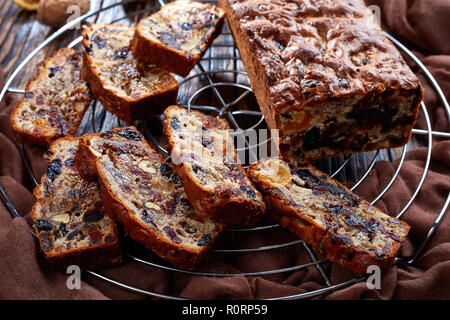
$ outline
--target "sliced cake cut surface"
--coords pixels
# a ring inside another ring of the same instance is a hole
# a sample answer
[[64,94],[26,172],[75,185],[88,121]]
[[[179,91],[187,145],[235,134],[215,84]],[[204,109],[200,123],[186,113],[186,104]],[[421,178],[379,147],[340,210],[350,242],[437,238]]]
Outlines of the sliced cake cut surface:
[[90,134],[83,136],[76,160],[85,176],[89,178],[98,177],[102,185],[102,199],[105,205],[106,213],[119,222],[123,224],[125,231],[134,239],[180,268],[191,269],[197,265],[223,229],[224,225],[210,220],[202,221],[189,202],[180,181],[170,165],[165,162],[159,154],[149,147],[144,138],[134,127],[125,127],[99,134]]
[[370,265],[377,265],[383,270],[393,263],[394,259],[405,240],[410,228],[406,223],[383,213],[366,201],[354,194],[344,186],[308,164],[289,164],[278,158],[262,159],[251,165],[248,170],[248,174],[264,195],[267,203],[282,226],[286,227],[327,257],[331,261],[335,262],[357,275],[364,275]]
[[168,139],[172,152],[172,160],[175,170],[183,182],[188,198],[196,210],[203,216],[226,222],[237,224],[254,225],[263,215],[265,211],[265,206],[260,193],[255,189],[250,180],[246,176],[234,147],[233,139],[230,134],[229,126],[226,120],[217,118],[197,111],[187,109],[177,106],[170,106],[165,112],[164,131]]
[[285,1],[259,0],[218,0],[221,7],[225,9],[229,23],[257,100],[270,129],[279,130],[280,153],[285,157],[313,160],[364,151],[401,146],[408,142],[417,117],[419,105],[423,97],[423,90],[418,79],[408,66],[397,49],[383,33],[374,14],[366,6],[363,0]]
[[210,4],[186,0],[180,0],[166,4],[157,12],[141,20],[137,26],[133,42],[133,52],[139,61],[144,61],[155,64],[169,71],[183,76],[187,76],[194,66],[198,62],[214,39],[220,34],[222,27],[225,14],[223,10]]
[[121,253],[116,225],[112,219],[102,213],[103,205],[100,199],[100,186],[98,182],[85,180],[81,176],[74,162],[79,142],[78,138],[60,138],[53,143],[47,153],[48,167],[46,173],[41,180],[41,184],[35,188],[34,193],[36,200],[32,210],[33,227],[36,235],[39,240],[41,249],[47,262],[56,269],[65,268],[70,265],[76,265],[87,269],[113,266],[121,262]]
[[28,81],[23,98],[13,109],[10,120],[14,138],[18,143],[41,144],[48,144],[60,137],[75,134],[86,110],[92,100],[90,90],[81,75],[82,65],[82,53],[69,48],[63,48],[37,66],[37,75]]
[[99,99],[106,109],[121,119],[128,121],[143,119],[160,114],[167,106],[176,102],[179,84],[171,74],[153,65],[138,62],[132,54],[130,45],[134,32],[134,27],[122,25],[104,24],[106,25],[94,24],[83,27],[84,64],[83,73],[85,78],[89,83],[94,96]]

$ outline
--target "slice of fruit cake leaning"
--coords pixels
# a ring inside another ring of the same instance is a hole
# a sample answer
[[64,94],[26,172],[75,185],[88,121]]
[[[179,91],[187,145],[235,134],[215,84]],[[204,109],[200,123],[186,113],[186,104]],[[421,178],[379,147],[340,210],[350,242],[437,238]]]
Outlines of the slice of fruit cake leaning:
[[171,151],[174,168],[183,182],[188,198],[198,213],[206,217],[225,222],[237,224],[254,225],[261,219],[265,211],[265,205],[261,195],[256,189],[246,175],[234,146],[233,138],[230,133],[228,122],[195,110],[190,110],[177,106],[170,106],[165,112],[164,132],[168,139]]
[[100,199],[100,186],[98,182],[84,180],[75,165],[75,156],[80,140],[76,138],[69,137],[58,139],[51,145],[47,154],[48,168],[39,185],[34,190],[36,201],[32,209],[33,227],[46,261],[53,267],[58,269],[65,268],[70,265],[76,265],[87,269],[113,266],[121,262],[121,252],[117,230],[115,223],[110,217],[102,215],[103,205]]
[[84,175],[89,178],[98,177],[101,182],[101,194],[106,213],[123,225],[126,232],[136,241],[151,249],[157,254],[179,267],[185,269],[192,269],[198,264],[224,228],[224,224],[214,222],[210,220],[200,221],[197,214],[187,199],[183,187],[176,174],[169,165],[147,143],[142,135],[133,127],[115,129],[102,134],[88,134],[83,137],[78,151],[76,160]]
[[93,94],[103,105],[108,111],[114,114],[119,118],[129,122],[136,120],[145,119],[160,114],[167,106],[176,102],[179,84],[171,74],[153,65],[138,62],[131,52],[130,43],[134,33],[134,27],[122,25],[103,24],[93,24],[83,28],[84,63],[83,68],[84,77],[90,85]]
[[220,34],[224,20],[225,14],[223,10],[210,4],[186,0],[180,0],[166,4],[157,12],[141,20],[137,26],[133,41],[133,53],[139,61],[155,64],[169,71],[182,76],[187,76],[204,54],[215,38]]
[[23,98],[13,109],[10,120],[13,136],[18,143],[35,144],[48,144],[61,137],[75,134],[87,108],[93,99],[87,84],[81,76],[82,66],[82,53],[69,48],[63,48],[37,66],[37,75],[28,81]]
[[405,240],[410,228],[406,223],[384,213],[353,193],[344,186],[309,164],[289,164],[278,158],[262,159],[251,165],[248,170],[249,175],[256,185],[265,196],[266,202],[282,226],[287,228],[324,255],[331,261],[335,262],[357,275],[365,275],[369,266],[376,265],[383,269],[391,265]]

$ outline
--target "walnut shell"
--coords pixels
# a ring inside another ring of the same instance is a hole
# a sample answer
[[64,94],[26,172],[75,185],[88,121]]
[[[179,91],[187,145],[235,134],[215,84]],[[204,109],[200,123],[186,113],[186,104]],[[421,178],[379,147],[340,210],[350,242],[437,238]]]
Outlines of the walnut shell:
[[72,20],[77,17],[84,14],[89,11],[90,7],[90,0],[41,0],[38,7],[37,14],[39,21],[50,26],[58,28],[62,26],[68,22],[68,19]]

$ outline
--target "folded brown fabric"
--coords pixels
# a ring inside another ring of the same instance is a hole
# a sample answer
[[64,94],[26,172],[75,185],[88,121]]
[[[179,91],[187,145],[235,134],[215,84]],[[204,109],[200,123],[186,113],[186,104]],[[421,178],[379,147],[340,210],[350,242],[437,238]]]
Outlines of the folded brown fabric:
[[450,54],[450,31],[448,28],[449,23],[448,18],[450,15],[450,6],[447,0],[421,0],[417,1],[403,0],[394,0],[390,1],[380,0],[366,0],[367,5],[376,5],[380,7],[381,11],[381,20],[385,29],[401,39],[406,40],[417,47],[420,51],[444,54]]
[[[17,98],[9,94],[0,105],[0,184],[18,211],[24,218],[13,218],[4,203],[0,201],[0,282],[0,299],[143,299],[148,297],[119,288],[84,272],[80,290],[69,290],[66,285],[67,274],[47,271],[29,226],[28,214],[34,201],[31,191],[33,186],[24,167],[19,150],[12,140],[9,124],[9,114]],[[292,272],[275,274],[262,277],[216,277],[194,276],[157,269],[125,259],[125,264],[98,272],[138,288],[181,297],[201,299],[259,299],[303,293],[325,287],[324,281],[315,267],[309,267]],[[446,96],[450,97],[450,2],[442,0],[398,0],[384,1],[374,0],[368,2],[380,6],[382,20],[386,29],[413,49],[439,82]],[[395,266],[382,275],[381,290],[369,290],[364,281],[340,290],[314,298],[316,299],[450,299],[450,253],[450,214],[447,213],[433,237],[413,266],[400,268]],[[445,201],[450,189],[450,139],[435,138],[433,144],[431,165],[426,180],[413,204],[403,217],[411,227],[410,235],[401,252],[401,256],[410,256],[416,252]],[[223,273],[236,273],[278,269],[310,262],[310,258],[300,244],[273,250],[241,254],[211,254],[198,270]],[[399,176],[389,191],[376,205],[391,216],[397,214],[409,200],[420,180],[426,159],[427,148],[420,148],[408,152]],[[292,241],[298,238],[280,227],[270,230],[239,233],[227,232],[223,241],[228,248],[248,248]],[[387,185],[398,165],[398,160],[391,163],[382,161],[377,163],[365,181],[356,189],[356,193],[370,201]],[[420,76],[425,88],[425,101],[434,130],[450,132],[449,121],[438,98],[425,78]],[[42,158],[44,148],[27,146],[26,151],[36,177],[40,177],[45,169],[45,162]],[[346,270],[327,262],[321,265],[334,284],[353,278]],[[425,120],[421,111],[417,127],[426,129]]]

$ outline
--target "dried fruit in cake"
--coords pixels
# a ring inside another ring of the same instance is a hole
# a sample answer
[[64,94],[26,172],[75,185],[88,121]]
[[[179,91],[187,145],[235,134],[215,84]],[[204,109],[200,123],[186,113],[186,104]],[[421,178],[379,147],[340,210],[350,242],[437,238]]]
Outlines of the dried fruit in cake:
[[98,177],[102,185],[102,199],[105,205],[105,212],[123,225],[126,232],[134,239],[180,268],[191,269],[197,265],[223,229],[225,225],[210,220],[200,221],[197,214],[187,199],[183,187],[176,174],[160,155],[150,148],[142,135],[133,127],[125,127],[99,134],[89,134],[82,137],[76,160],[84,175],[89,178]]
[[95,181],[88,181],[82,178],[74,162],[75,156],[80,139],[70,137],[57,139],[51,146],[47,154],[48,167],[46,173],[41,180],[41,184],[35,188],[34,193],[36,200],[32,210],[33,227],[46,261],[54,268],[64,269],[71,265],[76,265],[87,269],[113,266],[121,262],[121,253],[116,225],[114,221],[102,213],[103,205],[100,199],[100,184]]
[[133,53],[139,61],[143,61],[155,64],[169,71],[182,76],[187,76],[203,55],[214,39],[220,34],[225,14],[223,10],[210,4],[186,0],[180,0],[166,4],[157,12],[141,20],[137,26],[133,41]]
[[265,211],[265,206],[260,193],[255,189],[250,180],[246,176],[234,147],[233,139],[230,134],[229,126],[226,120],[207,115],[198,111],[190,110],[177,106],[171,106],[165,110],[164,131],[168,139],[172,153],[172,160],[175,170],[183,182],[188,198],[198,213],[206,217],[226,222],[237,224],[254,225],[263,215]]
[[406,239],[410,227],[404,222],[385,214],[366,201],[354,194],[344,186],[308,164],[289,164],[278,158],[263,159],[251,165],[248,170],[249,175],[257,187],[264,195],[268,206],[279,220],[281,225],[287,228],[324,255],[331,261],[335,262],[357,275],[364,275],[370,265],[378,265],[381,269],[385,269],[393,263],[395,257]]
[[279,149],[283,157],[314,160],[364,151],[402,146],[408,142],[417,117],[419,105],[423,97],[423,89],[418,79],[408,66],[397,49],[383,33],[373,13],[366,6],[363,0],[285,1],[255,0],[218,0],[221,7],[225,9],[230,28],[233,34],[258,103],[270,129],[279,130]]
[[131,52],[130,42],[134,33],[134,27],[122,25],[102,24],[94,24],[83,27],[84,65],[83,71],[85,78],[89,83],[94,96],[101,102],[108,111],[114,114],[119,118],[129,122],[134,120],[145,119],[161,113],[167,106],[176,102],[179,84],[171,74],[153,65],[138,62]]
[[87,108],[92,100],[90,90],[81,75],[82,65],[82,53],[69,48],[63,48],[56,52],[53,57],[47,59],[37,66],[37,75],[28,81],[23,98],[13,109],[10,119],[13,136],[18,143],[48,144],[60,137],[75,134]]

